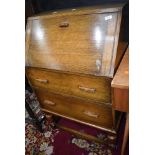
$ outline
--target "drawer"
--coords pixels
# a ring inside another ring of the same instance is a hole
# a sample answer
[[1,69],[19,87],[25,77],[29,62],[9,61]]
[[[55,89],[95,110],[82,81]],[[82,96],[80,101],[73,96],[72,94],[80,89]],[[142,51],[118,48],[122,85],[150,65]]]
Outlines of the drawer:
[[31,68],[27,68],[26,71],[27,76],[32,86],[40,88],[44,88],[50,90],[50,91],[62,94],[66,94],[71,96],[75,96],[91,100],[93,100],[106,103],[111,103],[111,79],[109,78],[84,75],[76,74],[62,73],[55,71],[51,71],[43,69]]
[[110,105],[100,104],[98,103],[88,102],[84,100],[80,100],[79,98],[71,97],[67,97],[62,95],[56,94],[50,92],[37,89],[36,91],[35,89],[36,94],[41,106],[44,110],[47,110],[57,115],[63,116],[70,119],[74,119],[82,122],[87,123],[93,126],[97,126],[98,127],[111,129],[113,125],[112,116],[112,109]]

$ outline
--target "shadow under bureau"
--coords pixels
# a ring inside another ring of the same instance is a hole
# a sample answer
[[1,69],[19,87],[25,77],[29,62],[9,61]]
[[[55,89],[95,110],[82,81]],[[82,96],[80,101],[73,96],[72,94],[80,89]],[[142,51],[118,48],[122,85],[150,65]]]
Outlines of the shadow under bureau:
[[52,12],[28,18],[26,33],[26,75],[32,88],[36,94],[41,106],[42,110],[50,114],[59,116],[91,126],[116,134],[119,123],[120,113],[113,110],[111,100],[111,82],[119,64],[123,56],[128,43],[125,41],[123,32],[125,28],[123,20],[124,18],[123,13],[124,5],[120,4],[115,5],[108,5],[73,9],[67,10],[61,10],[56,12]]

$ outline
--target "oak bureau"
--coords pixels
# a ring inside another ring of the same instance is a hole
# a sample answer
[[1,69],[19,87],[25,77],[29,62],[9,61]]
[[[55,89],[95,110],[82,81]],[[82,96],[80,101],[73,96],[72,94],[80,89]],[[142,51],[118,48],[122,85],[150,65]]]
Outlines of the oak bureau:
[[119,122],[119,113],[112,109],[111,98],[111,82],[126,49],[128,43],[124,39],[124,31],[126,28],[124,25],[124,20],[123,11],[124,5],[120,4],[108,5],[92,7],[88,7],[65,10],[60,10],[56,12],[50,12],[42,15],[38,15],[33,17],[29,17],[26,30],[26,75],[30,84],[37,96],[43,111],[51,114],[59,116],[91,126],[98,128],[111,133],[117,133],[117,129]]

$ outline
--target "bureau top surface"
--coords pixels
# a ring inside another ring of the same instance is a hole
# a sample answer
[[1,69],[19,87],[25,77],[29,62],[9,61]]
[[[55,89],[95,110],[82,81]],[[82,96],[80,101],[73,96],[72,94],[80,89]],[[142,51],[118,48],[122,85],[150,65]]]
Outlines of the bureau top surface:
[[38,15],[34,17],[29,17],[26,32],[26,66],[43,68],[69,72],[88,74],[92,75],[101,76],[113,77],[114,67],[117,49],[119,33],[120,29],[122,4],[115,5],[107,5],[103,6],[82,8],[66,10],[63,10],[55,12],[47,13],[43,15]]
[[113,80],[112,81],[112,87],[116,88],[127,89],[129,88],[129,50],[128,47],[123,58],[115,75]]
[[114,4],[108,4],[95,6],[83,7],[74,8],[66,9],[61,9],[53,11],[46,12],[38,14],[28,18],[28,20],[40,19],[53,17],[58,17],[72,15],[81,15],[88,14],[97,13],[112,12],[116,12],[122,10],[122,9],[125,4],[123,3],[116,3]]

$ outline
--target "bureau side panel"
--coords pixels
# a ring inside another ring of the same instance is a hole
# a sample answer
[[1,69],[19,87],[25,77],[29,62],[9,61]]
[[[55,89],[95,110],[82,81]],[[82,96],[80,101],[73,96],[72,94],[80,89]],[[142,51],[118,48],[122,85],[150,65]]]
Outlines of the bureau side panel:
[[127,4],[126,4],[123,9],[122,11],[122,15],[121,24],[119,38],[118,44],[116,57],[115,64],[115,68],[114,73],[115,73],[121,61],[128,46],[129,40],[129,12],[128,14],[129,9],[129,5]]

